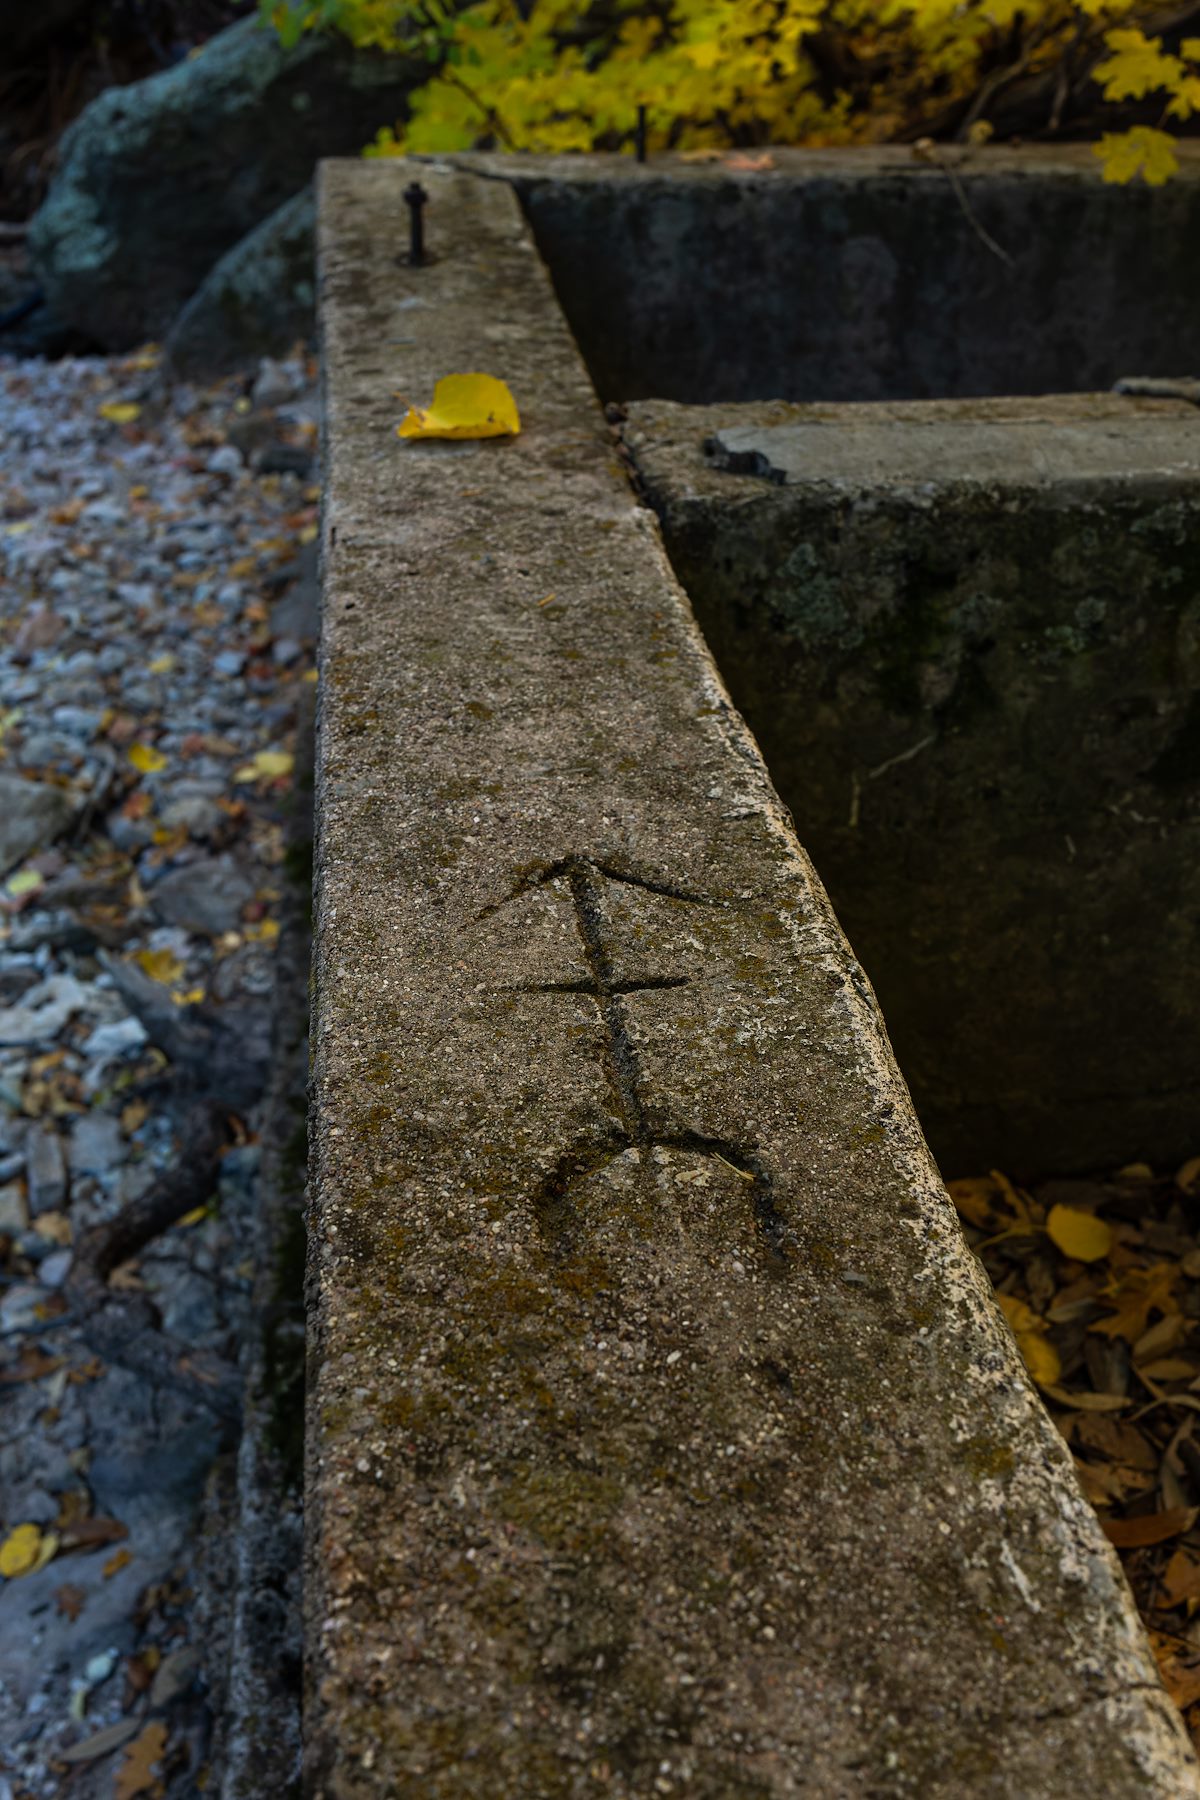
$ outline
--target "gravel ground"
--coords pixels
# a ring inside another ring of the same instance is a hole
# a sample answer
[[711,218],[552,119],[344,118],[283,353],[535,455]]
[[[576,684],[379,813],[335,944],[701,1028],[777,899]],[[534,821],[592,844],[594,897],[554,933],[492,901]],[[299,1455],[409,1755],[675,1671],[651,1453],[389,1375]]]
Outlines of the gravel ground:
[[269,1059],[277,915],[292,871],[284,844],[298,715],[314,678],[316,501],[314,365],[302,355],[204,391],[168,384],[151,349],[121,360],[0,361],[0,1406],[0,1797],[193,1795],[213,1786],[195,1578],[201,1495],[232,1434],[203,1399],[98,1356],[70,1297],[72,1245],[187,1159],[171,1094],[211,1082],[213,1058],[227,1057],[221,1097],[233,1134],[213,1197],[116,1272],[114,1286],[151,1296],[166,1333],[236,1362],[253,1290],[258,1127]]

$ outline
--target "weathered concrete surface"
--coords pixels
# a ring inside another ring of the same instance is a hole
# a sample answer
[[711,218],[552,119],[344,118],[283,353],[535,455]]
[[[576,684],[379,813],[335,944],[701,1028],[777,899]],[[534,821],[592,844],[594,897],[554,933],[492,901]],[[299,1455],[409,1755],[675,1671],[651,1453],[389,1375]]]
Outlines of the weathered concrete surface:
[[1026,1171],[1076,1169],[1191,1155],[1200,1111],[1200,893],[1200,410],[1185,404],[1096,396],[1047,400],[841,407],[635,408],[627,434],[679,575],[872,983],[928,1136],[947,1175],[993,1166]]
[[[328,479],[319,756],[310,1367],[307,1792],[316,1797],[580,1796],[1005,1795],[1033,1800],[1071,1790],[1175,1800],[1200,1786],[1117,1570],[940,1189],[866,985],[705,651],[649,516],[633,499],[510,192],[497,183],[423,169],[439,261],[414,272],[392,250],[403,164],[332,164],[322,170],[319,240],[327,390]],[[525,425],[516,441],[400,444],[396,390],[425,401],[438,374],[481,367],[510,381]]]
[[774,169],[751,173],[657,157],[641,169],[628,157],[494,157],[457,159],[515,183],[601,396],[607,400],[855,400],[1107,389],[1122,373],[1177,374],[1200,366],[1200,145],[1183,146],[1181,175],[1161,190],[1105,185],[1090,145],[939,151],[951,172],[906,147],[773,151]]

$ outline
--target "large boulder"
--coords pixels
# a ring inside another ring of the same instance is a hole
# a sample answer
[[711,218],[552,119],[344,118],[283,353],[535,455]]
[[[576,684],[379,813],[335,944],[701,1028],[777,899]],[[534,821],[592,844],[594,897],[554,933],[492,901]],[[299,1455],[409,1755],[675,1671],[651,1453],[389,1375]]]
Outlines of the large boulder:
[[319,156],[354,154],[383,126],[405,115],[409,93],[429,75],[425,58],[357,51],[341,36],[310,34],[286,51],[272,31],[250,17],[219,34],[186,62],[137,84],[105,92],[87,108],[61,140],[59,171],[31,228],[30,251],[49,304],[58,317],[80,327],[105,348],[120,349],[163,334],[219,258],[306,185]]
[[171,363],[182,375],[218,375],[267,355],[285,353],[297,339],[314,334],[315,203],[311,185],[272,214],[223,256],[179,315],[166,341]]

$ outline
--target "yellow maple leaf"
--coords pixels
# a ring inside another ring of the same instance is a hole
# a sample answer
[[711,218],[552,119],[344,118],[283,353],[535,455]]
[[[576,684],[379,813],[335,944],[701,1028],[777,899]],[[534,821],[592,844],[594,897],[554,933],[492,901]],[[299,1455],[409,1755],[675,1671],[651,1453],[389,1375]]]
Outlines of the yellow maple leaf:
[[1112,55],[1094,68],[1093,77],[1103,88],[1106,100],[1140,98],[1160,88],[1171,87],[1182,72],[1182,64],[1178,58],[1164,51],[1160,38],[1149,39],[1140,29],[1125,28],[1109,31],[1104,39]]
[[446,375],[437,381],[432,405],[426,410],[412,406],[396,432],[402,439],[476,439],[519,434],[520,422],[515,400],[505,382],[495,377],[480,373]]
[[1105,133],[1092,149],[1103,163],[1103,179],[1107,182],[1121,184],[1128,183],[1140,175],[1149,186],[1163,185],[1179,168],[1175,139],[1168,133],[1146,126],[1137,126],[1124,133]]
[[140,743],[134,743],[127,752],[128,760],[142,773],[157,773],[167,766],[168,758],[152,746]]
[[1086,1212],[1056,1204],[1051,1209],[1046,1221],[1046,1230],[1055,1246],[1066,1255],[1080,1262],[1093,1262],[1106,1257],[1112,1249],[1113,1235],[1110,1227],[1103,1221]]
[[1062,1372],[1060,1359],[1056,1350],[1048,1338],[1046,1323],[1025,1303],[1013,1295],[1000,1294],[995,1297],[1013,1332],[1026,1367],[1035,1382],[1043,1386],[1055,1385],[1059,1380]]
[[1151,1312],[1168,1314],[1179,1310],[1173,1291],[1178,1277],[1178,1267],[1169,1263],[1158,1263],[1146,1269],[1132,1268],[1109,1280],[1098,1296],[1102,1303],[1113,1309],[1109,1316],[1090,1325],[1090,1331],[1113,1337],[1122,1337],[1131,1345],[1137,1342],[1146,1330]]
[[185,964],[174,952],[168,949],[145,949],[135,953],[133,959],[151,979],[168,986],[180,979],[184,972]]
[[100,406],[98,410],[100,417],[117,424],[131,423],[139,418],[141,410],[140,405],[130,402],[123,403],[111,402]]

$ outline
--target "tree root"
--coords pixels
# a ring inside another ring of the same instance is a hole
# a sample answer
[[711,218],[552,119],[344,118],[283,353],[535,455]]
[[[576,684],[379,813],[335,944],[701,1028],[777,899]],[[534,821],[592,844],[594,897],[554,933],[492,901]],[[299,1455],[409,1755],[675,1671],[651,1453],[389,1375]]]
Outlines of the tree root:
[[101,1358],[131,1370],[157,1385],[177,1390],[234,1424],[241,1416],[241,1381],[238,1368],[210,1351],[199,1350],[163,1331],[157,1307],[148,1294],[108,1286],[113,1271],[188,1213],[206,1202],[216,1182],[220,1155],[227,1138],[223,1113],[210,1100],[191,1103],[180,1124],[181,1158],[145,1195],[129,1204],[112,1219],[91,1228],[78,1239],[64,1290],[74,1318],[90,1348]]

